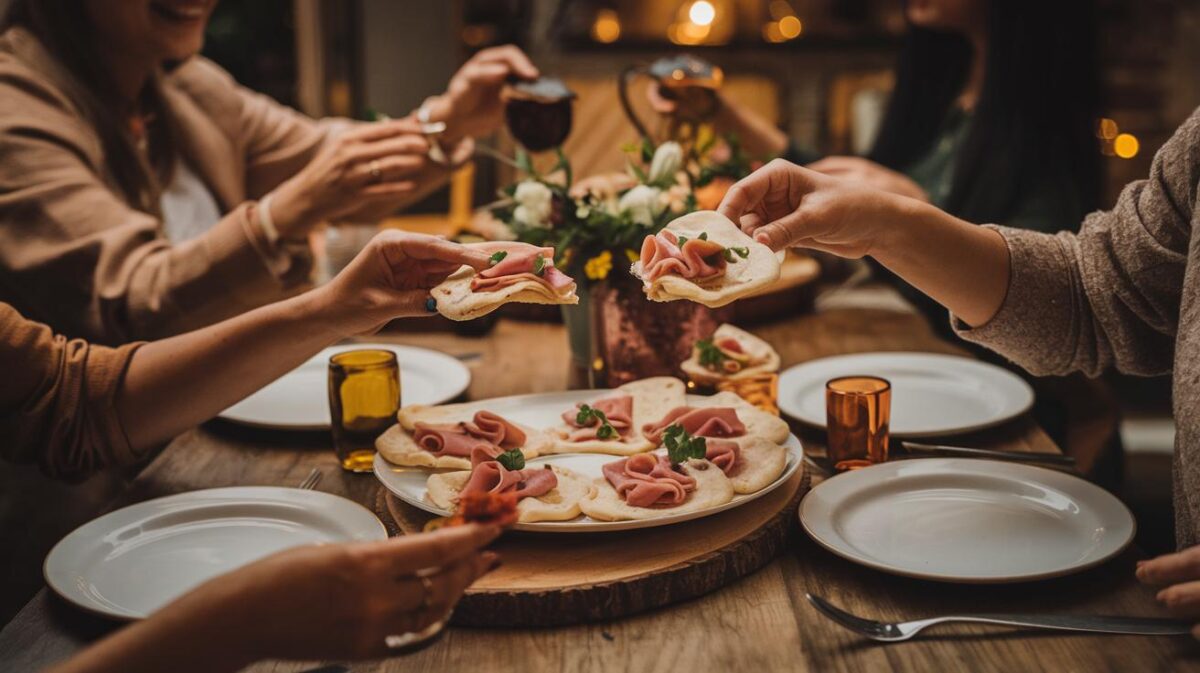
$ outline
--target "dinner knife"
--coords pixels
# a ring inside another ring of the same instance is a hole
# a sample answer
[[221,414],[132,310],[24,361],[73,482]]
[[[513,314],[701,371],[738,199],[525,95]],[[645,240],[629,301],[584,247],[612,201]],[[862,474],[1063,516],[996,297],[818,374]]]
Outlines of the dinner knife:
[[984,458],[1021,462],[1074,466],[1076,462],[1075,457],[1059,454],[1011,451],[916,443],[918,442],[901,441],[901,446],[906,450],[912,453],[930,453],[953,456]]

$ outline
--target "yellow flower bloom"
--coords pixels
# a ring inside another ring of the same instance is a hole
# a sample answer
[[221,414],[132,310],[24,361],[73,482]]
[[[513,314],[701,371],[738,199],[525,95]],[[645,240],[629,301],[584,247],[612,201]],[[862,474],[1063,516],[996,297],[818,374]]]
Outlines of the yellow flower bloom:
[[611,252],[607,250],[587,261],[585,265],[585,274],[589,279],[598,281],[606,278],[612,268],[612,256]]
[[631,263],[637,263],[640,259],[640,253],[632,249],[625,249],[626,256]]

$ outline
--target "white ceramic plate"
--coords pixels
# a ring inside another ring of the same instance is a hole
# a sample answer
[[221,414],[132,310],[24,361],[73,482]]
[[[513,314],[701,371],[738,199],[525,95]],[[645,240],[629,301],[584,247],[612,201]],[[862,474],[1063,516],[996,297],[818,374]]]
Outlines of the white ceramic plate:
[[842,557],[885,572],[917,578],[960,583],[1004,583],[1037,580],[1074,573],[1096,565],[1120,553],[1133,539],[1136,524],[1128,509],[1113,495],[1082,479],[1048,469],[1000,461],[954,458],[925,458],[885,463],[837,475],[814,487],[800,505],[800,520],[805,529],[820,545]]
[[76,529],[53,547],[44,564],[45,582],[63,598],[89,611],[117,619],[141,619],[200,583],[281,550],[305,544],[377,540],[386,539],[386,530],[374,514],[353,501],[323,492],[279,487],[231,487],[188,492],[144,502],[111,512]]
[[826,427],[825,384],[832,378],[853,375],[870,375],[888,379],[892,386],[890,432],[893,437],[928,437],[960,434],[998,425],[1019,416],[1033,406],[1034,392],[1022,378],[1006,370],[974,359],[939,354],[894,352],[855,354],[818,359],[791,367],[781,374],[779,389],[779,406],[788,415],[805,423],[822,428]]
[[[801,465],[803,458],[802,445],[795,436],[790,436],[786,445],[788,456],[784,471],[779,478],[760,491],[750,494],[737,495],[728,503],[700,511],[635,521],[597,521],[585,516],[563,522],[520,523],[515,526],[515,530],[563,533],[609,532],[653,527],[677,523],[715,514],[741,505],[763,496],[785,483]],[[535,428],[553,427],[559,420],[562,412],[578,402],[595,399],[609,392],[604,390],[588,390],[515,396],[488,400],[480,405],[513,421]],[[425,511],[444,516],[451,514],[425,500],[427,478],[431,472],[427,469],[396,466],[376,453],[374,465],[375,474],[384,485],[400,499]],[[600,478],[603,464],[621,459],[616,456],[592,454],[556,454],[530,460],[528,465],[556,464],[573,470],[588,478]]]
[[400,367],[402,404],[439,404],[453,399],[467,389],[471,379],[470,371],[462,362],[441,352],[422,348],[389,344],[356,343],[336,346],[325,349],[299,367],[222,412],[221,418],[256,427],[293,430],[324,430],[330,427],[328,400],[328,361],[332,355],[349,350],[366,349],[390,350],[396,353]]

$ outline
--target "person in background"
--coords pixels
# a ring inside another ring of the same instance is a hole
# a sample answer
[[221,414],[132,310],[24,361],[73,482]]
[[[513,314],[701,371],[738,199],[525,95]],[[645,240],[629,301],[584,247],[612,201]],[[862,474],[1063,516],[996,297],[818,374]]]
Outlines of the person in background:
[[[1093,377],[1110,368],[1136,375],[1173,374],[1176,431],[1173,483],[1178,552],[1140,563],[1136,575],[1144,582],[1164,586],[1157,598],[1181,614],[1200,620],[1200,410],[1194,402],[1200,397],[1200,251],[1194,227],[1200,220],[1200,112],[1198,108],[1156,155],[1148,178],[1125,186],[1113,210],[1089,214],[1078,232],[1043,233],[996,225],[977,226],[915,198],[898,195],[775,160],[729,189],[719,211],[772,249],[800,246],[850,258],[870,256],[950,310],[960,337],[988,347],[1037,375],[1063,375],[1077,371]],[[1192,632],[1200,638],[1200,623]]]
[[[214,0],[12,0],[0,38],[0,300],[64,333],[110,344],[182,333],[294,293],[307,284],[312,264],[307,234],[320,222],[373,220],[412,202],[443,182],[450,168],[471,156],[473,137],[493,131],[503,121],[499,90],[508,76],[535,77],[538,71],[515,46],[481,50],[453,76],[445,93],[427,101],[421,114],[367,125],[337,119],[316,121],[239,86],[216,65],[198,55]],[[446,124],[439,133],[424,122]]]
[[[395,317],[429,315],[436,309],[428,290],[465,264],[482,270],[490,264],[484,253],[431,236],[390,231],[378,234],[347,268],[326,285],[196,331],[153,342],[127,344],[115,349],[54,335],[49,327],[27,320],[9,305],[0,304],[0,408],[0,457],[12,462],[37,463],[46,474],[63,479],[80,479],[105,467],[132,464],[157,444],[210,417],[344,337],[373,332]],[[495,527],[470,526],[433,534],[372,543],[319,546],[286,551],[209,582],[138,623],[121,630],[54,669],[61,672],[142,671],[176,670],[232,671],[261,658],[323,659],[378,657],[387,654],[386,636],[418,631],[443,618],[467,586],[496,563],[496,555],[479,550],[499,534]]]

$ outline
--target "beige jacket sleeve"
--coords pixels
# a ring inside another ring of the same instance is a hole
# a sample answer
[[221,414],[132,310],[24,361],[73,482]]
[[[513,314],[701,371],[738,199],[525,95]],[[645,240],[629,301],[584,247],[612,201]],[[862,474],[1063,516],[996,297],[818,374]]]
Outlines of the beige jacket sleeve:
[[1153,375],[1171,372],[1183,298],[1200,173],[1200,113],[1198,109],[1155,156],[1149,178],[1127,185],[1112,211],[1094,213],[1086,218],[1078,234],[1062,233],[1054,235],[997,227],[1008,243],[1012,266],[1008,294],[998,314],[982,328],[967,329],[955,319],[956,332],[965,339],[992,348],[1036,375],[1060,375],[1079,370],[1094,377],[1110,366],[1127,373]]
[[305,241],[285,241],[271,247],[250,214],[246,194],[261,195],[303,166],[323,141],[327,131],[300,115],[238,87],[216,67],[202,61],[184,66],[164,83],[164,92],[179,90],[170,100],[183,128],[185,149],[230,212],[205,235],[172,247],[162,236],[158,218],[131,208],[110,184],[100,141],[60,91],[9,53],[0,59],[0,291],[26,315],[52,325],[56,330],[105,344],[165,336],[205,325],[280,297],[307,280],[312,260]]

